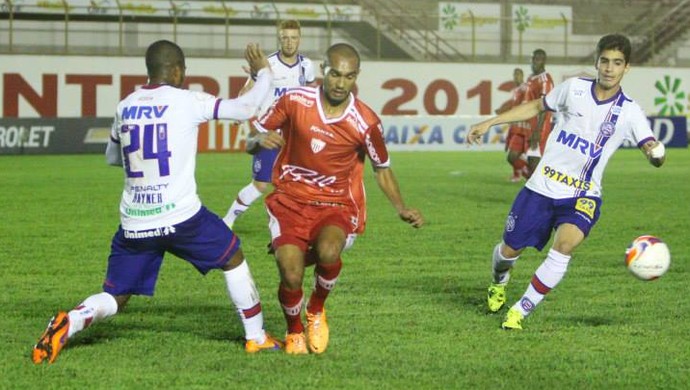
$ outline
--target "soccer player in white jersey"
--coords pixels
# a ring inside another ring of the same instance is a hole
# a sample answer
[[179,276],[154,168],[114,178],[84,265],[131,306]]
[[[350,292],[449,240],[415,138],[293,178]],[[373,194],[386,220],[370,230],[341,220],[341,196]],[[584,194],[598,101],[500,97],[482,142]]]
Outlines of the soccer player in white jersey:
[[525,293],[508,311],[502,325],[502,329],[522,329],[522,321],[564,277],[573,252],[586,237],[599,218],[602,192],[601,179],[608,160],[626,139],[635,143],[653,166],[660,167],[665,159],[665,146],[655,139],[644,114],[639,105],[623,92],[620,82],[629,69],[631,46],[628,37],[612,33],[601,38],[597,45],[597,79],[573,78],[565,81],[544,97],[516,107],[498,116],[472,126],[468,135],[468,143],[476,143],[492,125],[528,119],[545,110],[560,113],[559,118],[547,141],[547,146],[536,170],[514,201],[506,222],[502,241],[495,246],[492,260],[493,280],[488,289],[487,303],[491,312],[498,312],[506,302],[506,288],[511,270],[524,248],[531,246],[541,250],[550,239],[551,232],[555,230],[554,240],[546,258],[535,272]]
[[109,164],[124,166],[125,176],[120,208],[121,223],[113,239],[102,293],[90,296],[69,312],[62,311],[52,318],[46,330],[33,349],[32,359],[36,365],[45,361],[53,363],[69,339],[93,323],[114,315],[122,309],[132,295],[153,295],[158,274],[165,253],[169,252],[189,262],[203,275],[214,269],[223,270],[229,297],[236,307],[245,329],[245,350],[250,353],[281,348],[283,344],[264,332],[261,305],[252,276],[240,247],[240,240],[221,219],[203,206],[196,192],[195,165],[199,124],[212,119],[247,119],[254,115],[256,108],[268,92],[273,77],[266,58],[256,45],[249,44],[244,54],[252,71],[257,74],[257,82],[250,92],[237,99],[220,99],[204,92],[195,92],[181,88],[185,75],[185,61],[183,51],[174,43],[162,39],[150,45],[146,53],[146,65],[149,79],[147,85],[132,93],[119,103],[106,152]]
[[[301,36],[301,28],[298,20],[286,20],[279,23],[278,34],[280,42],[280,50],[269,55],[268,60],[274,75],[274,79],[271,91],[262,103],[257,116],[263,115],[277,99],[284,95],[289,88],[315,84],[315,72],[312,61],[298,52]],[[241,215],[258,199],[265,193],[271,182],[271,172],[279,150],[263,148],[253,155],[252,168],[252,181],[240,190],[223,220],[232,228],[237,217]],[[248,80],[240,95],[253,85],[254,78],[253,74]],[[249,122],[242,124],[250,127],[250,137],[257,133]]]

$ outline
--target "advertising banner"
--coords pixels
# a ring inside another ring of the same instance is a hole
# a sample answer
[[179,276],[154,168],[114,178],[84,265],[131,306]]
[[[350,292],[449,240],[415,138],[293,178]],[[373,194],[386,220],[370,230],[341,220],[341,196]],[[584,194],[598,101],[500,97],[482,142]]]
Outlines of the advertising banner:
[[112,122],[112,118],[25,118],[21,119],[7,118],[0,118],[0,155],[35,154],[65,154],[88,153],[104,153],[106,144],[109,137]]
[[[504,150],[507,125],[494,126],[484,135],[481,145],[468,145],[465,140],[471,125],[486,119],[486,117],[476,116],[383,116],[382,120],[387,147],[392,151],[475,151]],[[656,138],[668,147],[688,148],[687,121],[685,117],[648,117],[649,124]],[[637,147],[626,142],[623,147]]]
[[494,126],[484,137],[482,145],[470,145],[466,143],[467,132],[472,124],[479,122],[486,118],[475,116],[385,116],[381,118],[384,129],[384,136],[388,149],[392,151],[468,151],[491,150],[504,150],[503,130],[503,126]]
[[[650,116],[648,119],[650,126],[656,138],[667,147],[684,148],[688,148],[688,139],[687,118],[677,116],[671,117]],[[626,142],[625,147],[636,147],[636,146]]]
[[500,38],[501,26],[501,4],[475,3],[446,2],[438,2],[439,22],[439,31],[456,32],[460,34],[469,34],[473,32],[480,34],[491,34],[496,37]]
[[[118,101],[140,86],[147,82],[143,57],[109,57],[0,55],[0,104],[3,118],[58,117],[111,117]],[[362,70],[358,78],[358,95],[380,115],[461,115],[490,115],[511,97],[513,69],[519,67],[529,73],[529,64],[413,63],[413,72],[410,63],[372,62],[362,62]],[[623,90],[651,116],[687,116],[690,112],[690,70],[682,68],[633,68],[626,75],[622,83]],[[222,97],[236,96],[246,81],[246,75],[242,69],[245,61],[236,59],[187,58],[186,87]],[[575,76],[595,76],[594,66],[546,65],[556,84]]]
[[[23,119],[1,118],[0,123],[0,155],[103,153],[110,134],[111,118],[37,118]],[[471,125],[486,118],[481,116],[381,116],[387,148],[392,151],[493,151],[504,150],[507,126],[494,126],[484,135],[481,145],[468,145],[465,139]],[[203,124],[199,128],[198,151],[203,152],[244,152],[246,141],[249,132],[245,124],[229,121],[218,120]],[[686,148],[688,144],[686,117],[649,117],[650,126],[656,137],[668,147]],[[625,147],[636,147],[626,143]]]

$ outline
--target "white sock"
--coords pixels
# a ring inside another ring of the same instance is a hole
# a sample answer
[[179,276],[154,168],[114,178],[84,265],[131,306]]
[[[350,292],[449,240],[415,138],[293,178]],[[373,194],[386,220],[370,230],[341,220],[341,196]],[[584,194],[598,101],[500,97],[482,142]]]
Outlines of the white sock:
[[514,306],[517,309],[525,316],[532,312],[536,307],[544,298],[563,278],[566,272],[571,256],[565,255],[552,248],[549,251],[547,257],[535,272],[531,282],[523,296]]
[[246,260],[244,260],[240,265],[233,269],[224,272],[228,294],[236,308],[245,330],[245,338],[248,340],[254,340],[261,344],[265,342],[265,333],[263,329],[263,317],[259,295]]
[[68,313],[70,323],[68,333],[68,338],[72,337],[73,335],[89,326],[93,323],[114,315],[117,313],[118,307],[117,303],[114,297],[107,293],[104,292],[90,296],[75,308]]
[[251,182],[239,192],[237,197],[229,209],[226,215],[223,219],[228,226],[232,227],[236,218],[245,212],[249,208],[251,204],[262,196],[262,192]]
[[503,284],[508,282],[510,278],[510,271],[519,257],[518,255],[514,258],[505,258],[500,252],[500,250],[502,243],[500,243],[495,246],[493,253],[492,262],[492,271],[493,279],[494,283],[498,283]]

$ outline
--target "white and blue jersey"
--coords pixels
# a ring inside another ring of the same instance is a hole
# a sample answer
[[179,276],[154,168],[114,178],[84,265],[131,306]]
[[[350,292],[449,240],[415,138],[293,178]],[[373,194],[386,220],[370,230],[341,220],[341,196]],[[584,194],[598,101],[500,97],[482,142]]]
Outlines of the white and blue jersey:
[[600,101],[596,98],[595,91],[596,80],[572,77],[556,87],[543,98],[545,108],[560,114],[547,141],[544,154],[534,173],[525,186],[535,192],[553,199],[559,199],[581,197],[602,197],[602,176],[609,159],[626,139],[639,146],[654,138],[646,117],[638,104],[624,94],[622,89],[608,100]]
[[286,93],[289,88],[303,86],[315,82],[315,72],[313,63],[310,59],[297,53],[297,61],[293,64],[288,64],[283,61],[280,56],[280,52],[276,51],[267,57],[269,64],[274,75],[271,91],[261,104],[259,111],[257,116],[262,116],[275,101]]
[[209,94],[176,88],[168,85],[145,86],[129,95],[118,104],[111,134],[113,141],[121,144],[122,157],[125,173],[125,181],[120,204],[122,229],[136,231],[172,226],[193,217],[201,209],[201,202],[197,194],[194,174],[196,161],[198,125],[216,117],[218,106],[221,100]]

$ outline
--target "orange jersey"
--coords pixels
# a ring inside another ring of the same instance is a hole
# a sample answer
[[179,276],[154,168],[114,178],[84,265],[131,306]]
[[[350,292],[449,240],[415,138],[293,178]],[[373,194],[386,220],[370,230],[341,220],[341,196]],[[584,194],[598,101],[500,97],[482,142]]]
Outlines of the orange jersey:
[[280,129],[285,142],[276,160],[273,170],[273,182],[276,192],[285,193],[298,202],[305,204],[343,206],[349,208],[357,226],[356,232],[363,231],[366,218],[366,204],[363,180],[363,168],[366,155],[375,167],[388,167],[390,162],[384,139],[380,119],[373,110],[351,94],[349,105],[339,118],[326,118],[320,99],[321,88],[300,87],[291,89],[272,106],[255,124],[260,131]]
[[[543,99],[554,87],[553,79],[550,74],[545,71],[539,74],[530,76],[527,81],[527,88],[524,99],[525,102],[531,101],[537,99]],[[551,118],[552,116],[551,111],[547,110],[544,113],[544,120],[542,124],[541,131],[542,134],[547,134],[551,128]],[[530,119],[531,127],[533,130],[537,125],[537,117]]]

